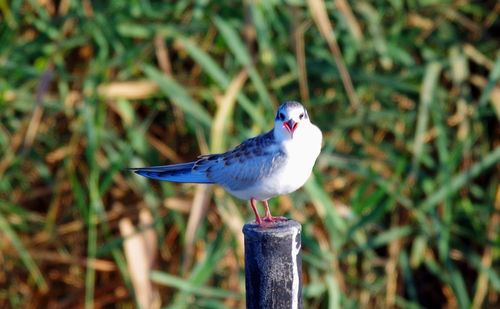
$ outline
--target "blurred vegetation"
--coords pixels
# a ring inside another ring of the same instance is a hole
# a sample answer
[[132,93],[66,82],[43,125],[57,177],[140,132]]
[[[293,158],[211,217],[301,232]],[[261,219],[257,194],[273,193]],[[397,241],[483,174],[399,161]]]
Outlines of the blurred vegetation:
[[[0,0],[0,307],[134,307],[148,302],[174,308],[244,308],[244,280],[241,224],[253,218],[248,202],[234,199],[217,187],[151,181],[121,170],[125,168],[191,161],[199,154],[229,149],[243,140],[271,129],[277,105],[287,100],[300,100],[324,134],[324,146],[313,175],[302,190],[269,201],[273,214],[291,217],[302,224],[305,308],[490,308],[500,306],[500,189],[499,185],[500,157],[500,4],[496,1],[391,0],[387,1],[178,1]],[[127,252],[127,241],[144,240]],[[137,255],[143,255],[149,263],[133,262]],[[147,276],[142,287],[134,272]],[[143,254],[144,243],[156,249]]]

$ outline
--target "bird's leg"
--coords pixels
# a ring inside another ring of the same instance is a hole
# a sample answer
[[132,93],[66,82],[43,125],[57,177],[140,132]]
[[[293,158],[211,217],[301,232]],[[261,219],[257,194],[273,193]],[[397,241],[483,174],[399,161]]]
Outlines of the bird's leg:
[[269,221],[274,221],[277,219],[275,218],[271,215],[267,200],[266,200],[264,201],[263,202],[265,206],[265,211],[266,213],[264,218],[268,220]]
[[[260,226],[262,223],[262,221],[260,216],[257,210],[255,202],[255,199],[252,198],[251,200],[250,198],[250,202],[252,207],[255,214],[256,220],[256,221]],[[266,202],[266,206],[267,208],[267,204]]]

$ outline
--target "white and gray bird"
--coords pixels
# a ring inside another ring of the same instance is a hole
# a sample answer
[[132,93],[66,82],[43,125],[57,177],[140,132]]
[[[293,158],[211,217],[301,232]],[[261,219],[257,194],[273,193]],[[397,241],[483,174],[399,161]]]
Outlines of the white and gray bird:
[[219,184],[232,195],[240,199],[250,200],[258,224],[264,223],[257,210],[255,200],[262,201],[265,206],[265,219],[272,222],[278,218],[271,216],[267,200],[273,197],[290,193],[301,187],[306,181],[310,175],[315,162],[320,152],[322,141],[322,134],[318,127],[311,123],[307,112],[303,105],[297,102],[289,101],[280,106],[276,115],[274,128],[268,132],[249,139],[227,152],[216,154],[201,155],[197,161],[187,163],[139,168],[130,168],[137,174],[154,179],[174,182],[191,183],[204,183]]

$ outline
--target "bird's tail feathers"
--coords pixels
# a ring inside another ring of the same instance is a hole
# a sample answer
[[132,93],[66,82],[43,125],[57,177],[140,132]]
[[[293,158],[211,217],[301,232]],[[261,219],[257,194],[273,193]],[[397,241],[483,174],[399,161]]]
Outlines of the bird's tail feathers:
[[199,172],[192,170],[196,162],[187,163],[159,166],[155,166],[140,168],[129,168],[126,170],[130,170],[140,175],[150,178],[160,180],[173,182],[190,183],[214,183],[209,180],[204,172]]

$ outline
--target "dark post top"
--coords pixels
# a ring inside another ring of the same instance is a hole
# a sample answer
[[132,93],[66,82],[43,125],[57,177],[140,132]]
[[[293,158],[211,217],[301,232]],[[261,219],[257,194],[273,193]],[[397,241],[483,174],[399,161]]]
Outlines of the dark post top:
[[245,237],[245,259],[246,293],[247,308],[303,308],[302,299],[301,225],[296,221],[284,218],[280,218],[279,220],[258,225],[254,220],[244,225],[243,230]]

